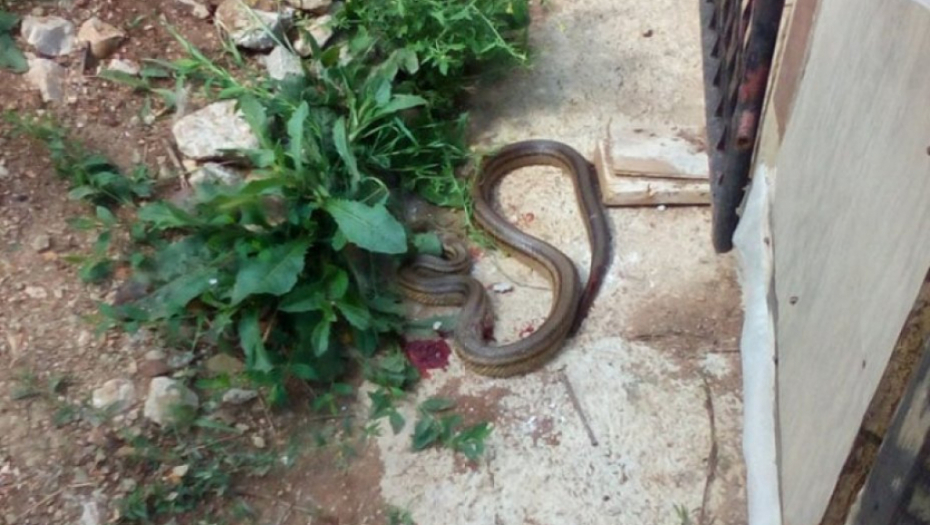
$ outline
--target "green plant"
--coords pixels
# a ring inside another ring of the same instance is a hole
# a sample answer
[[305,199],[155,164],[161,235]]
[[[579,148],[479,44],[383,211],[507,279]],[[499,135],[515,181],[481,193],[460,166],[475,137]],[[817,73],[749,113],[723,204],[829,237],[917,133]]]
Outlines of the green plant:
[[[477,18],[460,27],[460,16],[471,15],[484,4],[432,4],[449,23],[418,28],[410,40],[383,40],[370,30],[381,18],[352,19],[346,30],[348,38],[337,46],[316,52],[310,67],[317,75],[277,82],[266,80],[244,82],[183,40],[189,58],[152,64],[169,73],[176,86],[188,82],[217,98],[233,98],[258,139],[258,148],[237,153],[255,168],[244,183],[226,186],[201,185],[185,207],[158,200],[143,207],[138,214],[145,243],[135,277],[152,285],[152,293],[132,303],[103,309],[111,317],[131,326],[150,324],[173,327],[194,325],[206,345],[237,345],[245,355],[249,378],[267,387],[272,402],[284,401],[286,384],[290,378],[326,384],[338,383],[349,360],[366,361],[407,326],[390,280],[390,271],[409,251],[435,249],[409,233],[399,218],[403,192],[416,191],[440,204],[465,205],[466,186],[453,172],[471,157],[464,143],[464,112],[437,106],[437,74],[450,81],[461,81],[466,64],[480,64],[507,49],[509,58],[518,57],[513,44],[500,39],[500,32],[466,31]],[[377,375],[388,382],[399,373],[403,389],[416,379],[396,363],[381,364]],[[440,59],[414,44],[428,40],[450,45],[444,52],[456,67],[439,67]],[[137,88],[166,95],[155,84],[173,81],[154,76],[138,82]],[[491,2],[496,14],[480,19],[481,24],[501,22],[504,3]]]
[[5,10],[0,10],[0,68],[5,68],[17,73],[22,73],[28,70],[28,63],[26,58],[16,45],[12,35],[13,30],[19,22],[19,18],[15,15]]
[[388,519],[388,525],[416,525],[409,510],[391,505],[388,505],[386,511]]
[[48,150],[55,169],[59,176],[68,181],[71,186],[69,197],[73,199],[82,199],[98,205],[113,206],[132,203],[136,199],[151,196],[152,183],[147,170],[144,166],[137,166],[129,175],[125,175],[103,155],[88,153],[84,145],[70,138],[67,131],[50,118],[28,118],[9,111],[5,116],[7,121],[13,125],[15,132],[28,135],[43,142]]
[[422,450],[437,445],[442,445],[462,454],[472,461],[477,460],[485,450],[485,441],[493,429],[488,422],[482,422],[462,429],[462,417],[457,414],[442,414],[454,408],[455,404],[452,400],[434,397],[426,400],[418,406],[419,419],[415,426],[412,446],[413,450]]
[[674,507],[677,519],[679,520],[680,525],[693,525],[693,521],[691,517],[689,512],[685,506],[677,503]]

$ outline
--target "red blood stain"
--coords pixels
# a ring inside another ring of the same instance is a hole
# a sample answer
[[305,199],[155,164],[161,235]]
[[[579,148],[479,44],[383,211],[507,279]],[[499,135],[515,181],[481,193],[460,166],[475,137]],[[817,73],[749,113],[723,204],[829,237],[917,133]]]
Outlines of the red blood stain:
[[484,251],[477,247],[469,247],[468,250],[470,257],[474,260],[478,260],[483,257]]
[[423,378],[430,378],[429,370],[440,369],[445,369],[448,367],[451,350],[447,342],[442,339],[434,339],[432,340],[417,340],[409,341],[404,344],[404,350],[409,360],[418,370]]
[[533,324],[529,323],[531,324],[527,324],[524,328],[520,330],[519,334],[518,334],[521,338],[529,335],[535,332],[536,328]]
[[528,212],[521,214],[519,221],[520,224],[524,225],[528,225],[532,223],[535,219],[535,214],[531,212]]

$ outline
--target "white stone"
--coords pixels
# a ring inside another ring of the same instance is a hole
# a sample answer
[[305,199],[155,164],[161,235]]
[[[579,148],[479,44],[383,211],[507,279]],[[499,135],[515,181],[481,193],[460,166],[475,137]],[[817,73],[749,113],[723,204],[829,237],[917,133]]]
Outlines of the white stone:
[[215,11],[215,25],[226,33],[237,46],[255,50],[265,50],[273,48],[290,26],[294,11],[288,9],[280,12],[271,12],[251,9],[241,0],[224,0]]
[[136,399],[136,392],[134,384],[129,379],[116,378],[108,381],[92,392],[92,404],[94,408],[101,409],[113,410],[118,413],[124,412],[129,409]]
[[126,37],[126,34],[121,30],[113,26],[102,21],[96,17],[92,17],[83,23],[79,29],[77,37],[79,41],[89,44],[94,57],[101,59],[110,56],[119,46]]
[[186,406],[196,409],[199,405],[199,400],[196,394],[179,381],[165,377],[156,377],[151,380],[148,396],[145,402],[143,413],[145,417],[160,425],[170,424],[176,422],[176,408]]
[[64,91],[65,69],[60,66],[52,60],[41,58],[28,58],[29,69],[25,76],[30,83],[41,92],[43,101],[48,102],[57,102],[63,100],[64,96]]
[[51,240],[49,235],[45,234],[37,234],[32,240],[31,245],[35,251],[40,253],[49,250],[51,246]]
[[204,184],[223,185],[233,185],[242,182],[243,178],[239,173],[220,164],[208,162],[196,169],[188,178],[188,182],[193,186],[199,186]]
[[258,392],[254,390],[250,390],[238,388],[231,388],[223,394],[222,401],[225,404],[240,405],[252,401],[258,397]]
[[322,11],[328,9],[331,4],[331,0],[285,0],[285,3],[297,9],[308,11]]
[[[317,45],[322,47],[330,39],[333,34],[333,30],[331,26],[332,17],[329,15],[324,15],[312,20],[307,24],[299,28],[299,34],[294,46],[296,52],[301,56],[305,57],[312,55],[312,49],[308,40],[308,36],[313,38]],[[343,57],[341,49],[340,56],[340,60]]]
[[234,99],[211,104],[178,120],[172,128],[173,135],[180,151],[188,158],[202,159],[221,157],[226,149],[250,149],[258,147],[258,140],[248,124],[237,109]]
[[289,75],[304,76],[304,71],[299,57],[283,46],[277,46],[271,53],[262,59],[270,77],[276,80],[283,80]]
[[195,0],[177,0],[178,2],[186,5],[192,8],[192,14],[197,18],[201,19],[201,20],[209,18],[210,14],[209,10],[207,6]]
[[27,296],[33,299],[44,299],[48,297],[48,293],[43,287],[37,286],[27,286],[24,290]]
[[47,17],[25,16],[22,22],[21,33],[25,40],[44,56],[59,56],[68,54],[73,50],[75,38],[74,31],[74,24],[62,18],[53,16]]
[[106,67],[107,70],[116,71],[135,76],[140,73],[140,66],[134,61],[126,59],[111,59],[108,63]]

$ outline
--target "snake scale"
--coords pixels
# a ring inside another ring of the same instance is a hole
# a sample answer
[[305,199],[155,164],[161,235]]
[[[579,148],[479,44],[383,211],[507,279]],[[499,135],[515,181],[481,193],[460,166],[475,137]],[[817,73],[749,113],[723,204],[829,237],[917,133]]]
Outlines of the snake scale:
[[[517,341],[501,345],[489,344],[488,335],[493,326],[493,314],[487,292],[482,284],[467,273],[471,264],[470,255],[461,243],[445,243],[445,257],[419,255],[399,270],[397,278],[404,295],[423,304],[461,306],[454,334],[456,353],[468,368],[482,375],[504,377],[528,373],[545,364],[577,329],[587,313],[602,283],[610,257],[610,233],[602,203],[595,169],[584,157],[568,145],[548,140],[531,140],[509,144],[483,162],[472,190],[475,219],[478,225],[512,253],[526,260],[548,278],[554,294],[548,317],[533,333]],[[557,248],[516,228],[491,205],[493,192],[505,176],[520,168],[540,165],[554,166],[561,169],[572,181],[592,252],[589,277],[584,287],[572,260]]]

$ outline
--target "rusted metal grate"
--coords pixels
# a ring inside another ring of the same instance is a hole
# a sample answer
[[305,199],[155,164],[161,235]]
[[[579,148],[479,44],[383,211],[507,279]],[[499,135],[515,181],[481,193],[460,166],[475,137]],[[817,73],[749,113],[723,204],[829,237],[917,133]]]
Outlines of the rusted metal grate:
[[781,17],[785,0],[699,0],[702,29],[709,167],[713,206],[713,241],[715,249],[722,254],[732,249],[732,237],[739,220],[737,211],[743,199],[745,188],[748,183],[753,151]]

